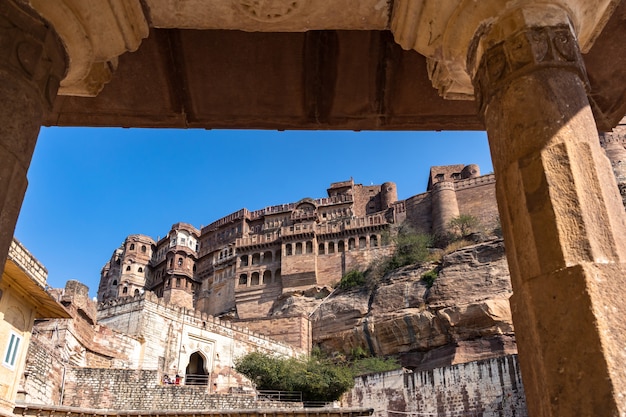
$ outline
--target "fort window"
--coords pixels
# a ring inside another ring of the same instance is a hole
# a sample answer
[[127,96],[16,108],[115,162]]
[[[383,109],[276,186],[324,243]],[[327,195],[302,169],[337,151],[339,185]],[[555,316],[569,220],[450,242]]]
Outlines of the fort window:
[[119,258],[117,259],[116,260],[116,264],[119,265],[120,265],[121,261]]
[[131,266],[129,264],[126,268],[126,271],[130,271],[131,270]]
[[134,292],[134,296],[138,296],[140,293],[139,289],[135,289]]
[[263,274],[263,284],[266,284],[271,283],[271,271],[269,270],[265,270]]
[[114,280],[112,284],[113,286],[117,286],[117,280]]
[[345,250],[345,245],[344,241],[339,241],[337,246],[338,246],[337,250],[339,251],[337,252],[344,252]]
[[194,264],[192,268],[192,271],[195,272],[196,272],[197,268],[196,264]]
[[335,243],[333,242],[329,242],[328,245],[328,253],[331,254],[335,252]]
[[142,253],[145,253],[147,251],[147,247],[144,245],[142,245],[141,250]]
[[291,256],[292,254],[292,244],[287,244],[285,247],[285,252],[286,256]]
[[300,242],[296,243],[295,252],[296,255],[298,255],[302,254],[302,244],[303,243]]
[[244,286],[248,285],[247,284],[247,274],[241,274],[239,278],[239,285]]
[[133,244],[130,245],[130,250],[135,250],[135,245]]
[[251,285],[259,285],[259,273],[257,272],[253,272],[251,276]]
[[182,266],[183,262],[183,259],[182,258],[178,258],[177,264],[179,265],[177,266]]
[[370,238],[370,247],[378,247],[378,237],[375,235],[371,235]]
[[260,254],[258,253],[256,253],[252,255],[252,265],[256,265],[260,264]]
[[22,338],[20,335],[11,331],[7,348],[4,357],[3,364],[12,370],[14,367],[16,362],[17,354]]
[[265,251],[263,255],[263,263],[267,264],[272,262],[273,255],[271,251]]
[[354,238],[350,238],[348,241],[348,250],[352,250],[355,249],[355,240]]
[[454,180],[458,180],[461,179],[461,173],[454,173],[451,175]]
[[435,176],[435,180],[438,182],[440,182],[444,180],[444,174],[438,174]]
[[169,266],[170,268],[173,267],[173,259],[174,258],[170,259]]
[[127,294],[128,292],[128,288],[126,287],[124,287],[122,291],[123,294]]
[[305,249],[307,254],[311,254],[313,251],[313,245],[311,241],[307,241],[306,244]]
[[142,273],[143,272],[143,268],[141,267],[139,267],[138,270],[139,273]]
[[180,277],[177,277],[176,280],[176,286],[178,289],[181,285],[181,281]]
[[243,267],[248,266],[248,255],[242,255],[240,259],[240,266]]
[[324,243],[319,243],[318,248],[318,254],[322,255],[325,254],[325,247]]
[[366,238],[362,236],[363,237],[359,237],[359,249],[365,249],[366,247]]

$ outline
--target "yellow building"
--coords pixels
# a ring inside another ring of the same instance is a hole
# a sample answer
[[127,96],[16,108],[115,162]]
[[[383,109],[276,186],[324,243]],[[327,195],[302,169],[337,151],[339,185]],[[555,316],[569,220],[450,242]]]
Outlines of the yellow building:
[[14,239],[11,244],[0,285],[0,415],[12,415],[18,383],[24,370],[26,352],[29,343],[34,320],[38,318],[70,318],[69,314],[45,289],[46,285],[47,271],[40,262],[36,259],[23,247],[21,243]]

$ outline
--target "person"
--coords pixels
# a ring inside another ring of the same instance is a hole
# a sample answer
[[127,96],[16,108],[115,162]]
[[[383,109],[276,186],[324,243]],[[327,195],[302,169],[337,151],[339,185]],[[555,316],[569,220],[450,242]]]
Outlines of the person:
[[181,379],[181,378],[177,373],[175,376],[175,383],[176,385],[180,385]]
[[162,384],[167,385],[167,384],[171,384],[171,381],[168,375],[166,374],[164,374],[162,378]]

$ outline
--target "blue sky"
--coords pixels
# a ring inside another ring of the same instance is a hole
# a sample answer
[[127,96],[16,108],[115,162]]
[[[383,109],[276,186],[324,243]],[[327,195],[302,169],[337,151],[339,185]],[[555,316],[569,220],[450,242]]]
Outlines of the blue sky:
[[42,128],[28,175],[29,185],[14,235],[49,269],[48,283],[53,287],[63,287],[68,279],[76,279],[89,286],[91,296],[96,294],[101,268],[127,235],[141,233],[157,238],[166,234],[174,222],[188,222],[199,228],[241,208],[256,210],[266,206],[297,201],[305,197],[324,197],[329,183],[354,178],[356,183],[375,184],[393,180],[397,185],[399,199],[403,199],[425,191],[429,166],[478,163],[483,174],[493,171],[485,132],[392,132],[268,131],[77,128]]

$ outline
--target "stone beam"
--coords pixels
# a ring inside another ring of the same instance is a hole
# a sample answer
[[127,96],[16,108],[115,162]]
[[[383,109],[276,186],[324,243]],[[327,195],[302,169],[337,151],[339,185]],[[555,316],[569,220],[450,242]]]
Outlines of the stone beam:
[[201,0],[145,0],[150,16],[151,26],[159,28],[202,29],[222,29],[267,32],[299,32],[328,29],[339,30],[387,30],[392,2],[385,0],[274,0],[215,0],[211,1]]
[[61,39],[69,57],[69,64],[67,72],[61,83],[58,94],[76,96],[96,96],[110,79],[117,66],[117,57],[128,51],[135,51],[139,46],[142,39],[148,36],[148,25],[139,0],[23,0],[19,0],[29,5],[42,17],[50,23]]

